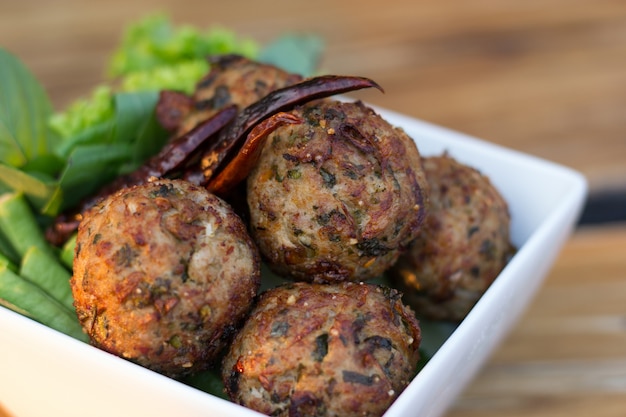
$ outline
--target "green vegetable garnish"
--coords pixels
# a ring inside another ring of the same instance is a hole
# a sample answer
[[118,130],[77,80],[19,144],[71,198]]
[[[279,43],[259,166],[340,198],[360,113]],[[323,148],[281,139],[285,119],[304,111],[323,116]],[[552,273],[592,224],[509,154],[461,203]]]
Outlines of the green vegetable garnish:
[[256,55],[259,47],[252,39],[240,39],[233,32],[220,28],[214,28],[204,31],[188,25],[183,25],[177,28],[173,27],[165,14],[156,14],[145,18],[128,28],[124,35],[120,46],[114,54],[108,69],[109,75],[114,78],[124,76],[139,71],[144,71],[167,66],[171,66],[196,60],[204,60],[207,56],[228,53],[236,53],[253,59]]
[[77,235],[75,232],[61,248],[61,252],[59,256],[60,261],[68,268],[71,270],[73,266],[73,262],[75,251]]
[[1,247],[0,250],[0,267],[5,267],[14,272],[17,271],[17,268],[13,263],[7,256],[3,254],[2,249]]
[[20,258],[24,256],[29,249],[34,246],[45,252],[52,253],[51,248],[45,238],[43,233],[38,224],[36,219],[23,195],[19,193],[6,193],[0,196],[0,231]]
[[121,90],[126,91],[159,90],[164,89],[181,91],[189,94],[192,93],[198,80],[209,71],[209,63],[204,59],[196,59],[173,65],[161,66],[146,70],[133,72],[126,75],[121,82]]
[[6,267],[0,266],[0,305],[7,307],[52,328],[68,335],[82,341],[87,341],[87,336],[82,330],[82,328],[74,312],[70,312],[57,301],[51,297],[38,287]]
[[89,97],[80,99],[71,104],[64,112],[55,114],[49,119],[49,125],[64,138],[68,138],[79,134],[92,126],[100,124],[111,118],[114,112],[112,100],[112,89],[110,86],[102,85],[95,88]]
[[74,311],[72,294],[70,284],[71,273],[64,267],[56,256],[33,246],[27,251],[22,259],[22,263],[20,267],[19,274],[23,277],[39,287],[65,307],[66,307],[70,313]]

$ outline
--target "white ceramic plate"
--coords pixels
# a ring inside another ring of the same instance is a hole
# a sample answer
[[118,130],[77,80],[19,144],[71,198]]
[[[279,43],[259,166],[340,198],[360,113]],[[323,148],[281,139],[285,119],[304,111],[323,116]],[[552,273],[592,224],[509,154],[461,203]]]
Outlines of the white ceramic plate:
[[[439,127],[381,109],[377,109],[390,123],[403,128],[416,142],[423,156],[447,152],[460,161],[476,167],[490,177],[509,203],[512,219],[512,238],[519,251],[462,323],[455,329],[443,326],[429,326],[425,328],[423,346],[437,352],[386,413],[386,417],[412,416],[429,417],[441,415],[476,372],[515,322],[536,291],[576,222],[586,194],[586,181],[579,173],[555,164],[497,146]],[[259,416],[257,413],[185,385],[75,340],[0,306],[0,404],[17,417],[54,416],[187,416]]]

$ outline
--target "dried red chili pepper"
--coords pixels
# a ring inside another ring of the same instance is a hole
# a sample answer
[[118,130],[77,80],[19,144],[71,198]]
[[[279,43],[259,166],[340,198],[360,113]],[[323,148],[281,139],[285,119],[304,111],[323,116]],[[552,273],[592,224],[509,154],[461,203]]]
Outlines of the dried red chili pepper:
[[223,195],[227,193],[246,178],[248,174],[256,164],[268,136],[278,128],[286,124],[297,124],[302,123],[302,119],[290,113],[280,112],[261,122],[252,129],[241,148],[219,173],[210,179],[207,184],[206,188],[210,191],[218,195]]

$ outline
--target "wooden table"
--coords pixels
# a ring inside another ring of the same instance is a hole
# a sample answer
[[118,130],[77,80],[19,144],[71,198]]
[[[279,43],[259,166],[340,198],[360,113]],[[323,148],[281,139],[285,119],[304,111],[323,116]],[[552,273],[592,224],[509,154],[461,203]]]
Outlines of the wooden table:
[[[189,23],[202,27],[219,24],[264,43],[287,31],[311,32],[322,36],[327,46],[322,66],[327,72],[368,76],[379,82],[387,93],[365,92],[359,96],[373,103],[573,167],[588,176],[592,195],[606,191],[626,193],[626,2],[619,0],[479,0],[463,2],[441,0],[369,1],[273,1],[262,7],[256,1],[196,2],[189,0],[153,0],[90,2],[74,0],[0,0],[0,44],[17,54],[40,79],[59,109],[86,93],[102,79],[104,64],[119,41],[123,26],[150,12],[167,11],[176,23]],[[587,226],[576,231],[530,309],[449,412],[447,417],[498,416],[626,416],[626,225]]]

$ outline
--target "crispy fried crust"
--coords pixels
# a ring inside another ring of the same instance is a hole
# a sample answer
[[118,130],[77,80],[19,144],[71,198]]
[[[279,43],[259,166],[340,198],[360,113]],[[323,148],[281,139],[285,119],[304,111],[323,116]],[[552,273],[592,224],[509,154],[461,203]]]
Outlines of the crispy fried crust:
[[361,103],[342,103],[335,101],[319,101],[296,108],[292,113],[302,119],[304,123],[280,127],[269,137],[257,166],[248,177],[248,200],[252,234],[271,267],[280,274],[299,280],[322,282],[366,280],[380,275],[395,262],[399,254],[417,234],[424,215],[427,190],[419,153],[413,141],[401,130],[391,126],[372,110]]
[[276,416],[381,416],[414,375],[419,357],[418,350],[421,339],[419,326],[412,311],[403,305],[398,291],[374,285],[344,282],[330,285],[295,283],[272,289],[262,294],[259,301],[241,332],[236,337],[223,363],[223,376],[227,392],[233,401],[266,414]]
[[289,73],[274,66],[250,60],[241,56],[233,55],[214,56],[210,61],[211,69],[205,77],[200,80],[195,91],[191,97],[182,96],[175,93],[162,94],[157,113],[161,124],[169,130],[175,130],[178,136],[189,131],[203,121],[213,116],[215,112],[231,104],[237,105],[240,110],[259,100],[272,91],[293,84],[302,80],[301,76]]
[[260,263],[259,256],[241,221],[224,202],[203,189],[182,181],[159,180],[120,191],[89,211],[79,227],[73,277],[71,281],[78,318],[95,346],[160,372],[175,377],[206,368],[224,346],[250,308],[260,284]]
[[390,271],[393,282],[404,292],[407,300],[415,309],[418,316],[441,320],[461,321],[500,272],[513,252],[509,234],[510,218],[507,203],[486,176],[446,155],[425,158],[424,167],[430,186],[430,208],[421,231],[409,250]]

